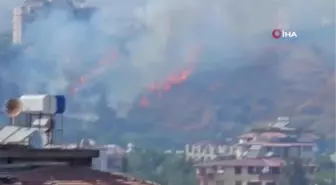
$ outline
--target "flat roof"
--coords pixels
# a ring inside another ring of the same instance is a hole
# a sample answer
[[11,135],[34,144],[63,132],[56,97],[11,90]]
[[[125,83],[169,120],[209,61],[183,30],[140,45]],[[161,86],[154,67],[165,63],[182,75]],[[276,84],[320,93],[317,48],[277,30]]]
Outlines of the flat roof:
[[19,182],[40,185],[49,183],[72,185],[76,184],[81,185],[107,184],[116,185],[159,185],[153,182],[136,179],[122,174],[116,174],[94,170],[90,168],[86,167],[81,167],[59,166],[52,167],[47,167],[21,172],[15,173],[11,176],[19,181]]
[[285,162],[283,159],[279,158],[248,158],[244,159],[237,159],[227,160],[211,161],[204,163],[196,164],[195,167],[203,167],[222,166],[232,167],[239,166],[253,166],[262,167],[266,166],[273,167],[279,167],[285,164]]
[[6,146],[2,145],[1,147],[0,145],[0,158],[9,158],[7,157],[16,158],[49,158],[53,157],[60,158],[92,158],[99,157],[99,152],[98,150],[88,149],[71,149],[49,148],[32,148],[20,146]]
[[256,141],[252,141],[245,144],[259,145],[266,146],[280,147],[284,147],[299,146],[314,146],[315,144],[316,143],[308,142],[310,143],[296,142],[282,142],[284,143],[276,142],[270,142]]

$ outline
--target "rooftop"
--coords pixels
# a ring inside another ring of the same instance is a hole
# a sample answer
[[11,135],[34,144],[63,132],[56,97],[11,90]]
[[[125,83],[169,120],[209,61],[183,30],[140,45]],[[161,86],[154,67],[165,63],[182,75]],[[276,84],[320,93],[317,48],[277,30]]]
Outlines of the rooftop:
[[138,180],[133,178],[130,178],[122,174],[113,174],[106,172],[102,172],[91,169],[87,167],[81,167],[59,166],[50,167],[40,168],[33,170],[26,171],[17,173],[11,176],[11,177],[15,179],[23,184],[32,184],[36,185],[49,184],[55,184],[60,185],[58,184],[68,185],[72,184],[85,185],[139,185],[155,185],[155,183],[147,181]]
[[203,167],[222,166],[258,166],[262,167],[264,166],[275,167],[279,167],[285,164],[285,162],[283,159],[279,158],[254,158],[252,159],[239,159],[227,160],[211,161],[204,163],[197,164],[194,166],[199,167]]
[[313,146],[316,144],[314,143],[309,143],[293,142],[286,142],[280,143],[259,141],[251,141],[253,142],[249,142],[248,144],[257,145],[267,146],[274,147],[287,147],[304,146]]
[[16,158],[48,158],[52,157],[61,158],[76,158],[89,157],[91,158],[100,156],[99,155],[99,151],[90,149],[72,149],[50,148],[32,148],[28,146],[16,145],[7,144],[5,145],[0,145],[0,158],[9,158],[7,157]]

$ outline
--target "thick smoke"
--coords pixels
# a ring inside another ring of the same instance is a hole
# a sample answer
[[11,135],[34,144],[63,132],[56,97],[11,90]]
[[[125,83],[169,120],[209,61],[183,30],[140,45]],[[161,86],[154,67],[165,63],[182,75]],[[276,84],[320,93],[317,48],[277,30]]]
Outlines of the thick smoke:
[[24,0],[11,0],[9,1],[0,1],[0,32],[11,31],[12,27],[12,12],[13,8],[18,6],[22,5],[22,4]]
[[[91,76],[87,83],[79,88],[75,98],[94,104],[104,91],[108,95],[109,106],[115,106],[120,101],[131,102],[152,83],[161,81],[172,72],[180,70],[188,65],[187,61],[188,55],[195,46],[202,45],[202,54],[198,61],[204,66],[210,67],[218,64],[230,66],[237,65],[236,61],[230,61],[225,59],[239,57],[255,53],[271,42],[275,42],[270,37],[271,30],[279,26],[292,28],[292,30],[312,29],[320,26],[322,19],[326,22],[334,22],[335,4],[334,0],[291,0],[283,1],[259,0],[255,1],[245,0],[148,0],[88,0],[87,6],[97,7],[97,10],[89,21],[79,21],[69,20],[69,16],[65,11],[55,10],[47,17],[42,16],[26,27],[24,38],[25,51],[11,65],[8,71],[17,74],[8,79],[18,84],[23,92],[30,93],[44,92],[53,93],[67,93],[76,83],[82,75],[91,73],[94,69],[99,67],[102,60],[107,61],[108,65],[101,67],[96,74]],[[14,3],[0,3],[1,9],[13,9],[17,1],[10,0]],[[6,14],[4,22],[9,21],[8,12],[2,11]],[[118,56],[114,62],[112,56],[115,51]],[[284,11],[277,13],[279,7]]]

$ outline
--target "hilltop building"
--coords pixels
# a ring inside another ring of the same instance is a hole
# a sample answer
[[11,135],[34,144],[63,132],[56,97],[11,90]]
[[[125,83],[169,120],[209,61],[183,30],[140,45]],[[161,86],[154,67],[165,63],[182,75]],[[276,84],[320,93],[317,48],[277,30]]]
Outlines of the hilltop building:
[[106,172],[126,172],[125,166],[126,154],[127,151],[121,147],[117,145],[112,144],[104,145],[98,145],[94,140],[90,139],[82,139],[79,144],[78,148],[94,149],[99,151],[99,157],[93,159],[92,164],[93,169],[94,169]]
[[281,170],[286,164],[286,159],[300,158],[307,169],[307,175],[310,179],[313,177],[316,169],[314,153],[316,147],[315,142],[316,137],[311,131],[285,127],[289,123],[289,119],[283,117],[278,119],[277,124],[272,124],[266,127],[253,129],[249,132],[238,137],[239,141],[236,145],[237,147],[235,155],[230,159],[208,161],[201,163],[195,165],[197,178],[199,179],[200,185],[275,185],[281,172]]
[[89,20],[92,14],[95,10],[95,8],[86,6],[84,1],[62,0],[25,0],[22,6],[14,8],[13,13],[13,19],[12,44],[23,44],[24,40],[24,32],[26,25],[33,22],[39,18],[44,18],[48,17],[48,14],[54,10],[61,10],[66,12],[74,18],[80,20]]
[[227,143],[222,142],[208,141],[204,141],[193,144],[189,144],[185,145],[185,149],[184,153],[185,153],[186,160],[200,161],[204,161],[213,160],[223,156],[232,155],[234,155],[236,151],[237,147],[235,145],[231,145]]

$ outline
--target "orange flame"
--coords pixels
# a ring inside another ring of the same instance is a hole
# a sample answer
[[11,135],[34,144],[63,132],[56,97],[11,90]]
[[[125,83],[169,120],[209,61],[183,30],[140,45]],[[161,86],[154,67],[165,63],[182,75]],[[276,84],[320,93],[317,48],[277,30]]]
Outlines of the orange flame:
[[192,74],[193,70],[192,68],[187,68],[178,73],[173,74],[167,77],[162,84],[151,84],[148,88],[148,89],[150,92],[163,91],[169,91],[173,85],[177,85],[181,84],[188,79],[188,77]]
[[118,58],[118,55],[114,50],[111,55],[107,57],[105,57],[101,60],[98,63],[98,67],[80,77],[79,79],[74,85],[71,89],[71,94],[75,94],[76,93],[91,79],[104,73],[107,68],[108,67],[113,64],[116,59]]
[[[182,83],[186,81],[194,71],[195,65],[199,57],[200,52],[202,48],[202,45],[196,45],[196,47],[192,48],[190,53],[188,55],[187,62],[189,66],[181,71],[177,72],[174,73],[168,76],[163,82],[164,83],[154,83],[150,85],[149,84],[148,91],[151,93],[158,92],[160,97],[161,95],[162,97],[162,92],[166,92],[170,90],[173,86],[182,84]],[[141,99],[140,104],[141,107],[148,107],[150,103],[147,97],[146,106],[145,106],[141,103],[143,99]]]
[[149,105],[149,101],[147,97],[142,97],[140,101],[140,106],[143,107],[148,107]]

